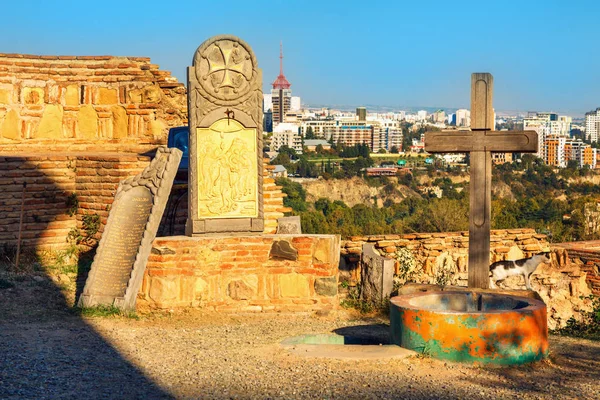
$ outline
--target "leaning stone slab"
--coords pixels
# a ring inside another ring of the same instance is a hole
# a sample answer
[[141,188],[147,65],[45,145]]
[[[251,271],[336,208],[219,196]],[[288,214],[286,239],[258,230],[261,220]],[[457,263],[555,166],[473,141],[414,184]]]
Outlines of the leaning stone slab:
[[364,244],[362,250],[361,292],[361,298],[366,301],[374,303],[380,303],[386,300],[390,295],[393,289],[393,280],[395,260],[383,257],[378,254],[372,244]]
[[137,176],[122,181],[119,186],[83,292],[77,304],[81,307],[89,307],[99,305],[112,305],[125,310],[133,310],[141,284],[148,257],[170,193],[173,181],[179,165],[182,153],[179,149],[161,147],[148,167]]

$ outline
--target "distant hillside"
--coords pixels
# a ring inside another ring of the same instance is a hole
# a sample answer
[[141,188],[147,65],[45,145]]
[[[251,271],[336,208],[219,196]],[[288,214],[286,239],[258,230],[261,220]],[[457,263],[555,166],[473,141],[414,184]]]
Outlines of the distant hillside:
[[418,193],[403,185],[398,185],[395,178],[390,179],[396,190],[392,191],[386,190],[384,186],[377,187],[369,186],[364,179],[358,177],[354,177],[350,179],[333,179],[329,180],[319,179],[291,179],[295,182],[301,183],[307,194],[307,201],[314,202],[320,198],[328,198],[330,201],[341,200],[350,207],[358,204],[375,205],[382,207],[387,200],[397,203],[410,196],[421,197]]

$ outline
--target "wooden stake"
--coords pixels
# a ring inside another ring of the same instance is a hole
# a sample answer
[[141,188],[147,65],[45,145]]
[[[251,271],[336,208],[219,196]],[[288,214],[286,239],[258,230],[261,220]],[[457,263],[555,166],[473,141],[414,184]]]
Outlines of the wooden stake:
[[15,263],[15,268],[17,271],[19,267],[20,257],[20,249],[21,245],[22,231],[24,215],[24,210],[25,194],[27,183],[23,182],[22,200],[20,216],[19,227],[17,247]]

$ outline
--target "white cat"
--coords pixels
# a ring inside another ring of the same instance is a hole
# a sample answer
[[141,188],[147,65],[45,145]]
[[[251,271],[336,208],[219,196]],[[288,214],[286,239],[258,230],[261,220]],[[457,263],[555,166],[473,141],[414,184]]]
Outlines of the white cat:
[[523,275],[527,289],[531,290],[530,280],[529,279],[532,273],[533,273],[540,263],[550,262],[549,252],[540,253],[528,258],[517,260],[508,260],[496,262],[490,265],[490,271],[491,275],[490,280],[490,288],[497,289],[496,283],[505,279],[510,276],[514,276]]

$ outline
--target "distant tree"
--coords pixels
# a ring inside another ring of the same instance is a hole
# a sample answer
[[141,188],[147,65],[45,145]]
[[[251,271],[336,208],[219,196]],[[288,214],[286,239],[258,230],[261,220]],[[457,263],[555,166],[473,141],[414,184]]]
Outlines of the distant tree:
[[387,153],[385,149],[383,148],[382,148],[378,150],[378,154],[385,154]]
[[292,148],[286,145],[282,145],[278,150],[279,154],[287,154],[291,160],[299,159],[298,158],[296,151]]
[[298,213],[307,210],[306,196],[306,192],[303,187],[299,183],[293,182],[286,178],[276,178],[276,184],[282,187],[282,192],[288,195],[284,199],[284,206],[291,207],[295,213]]
[[306,131],[305,139],[309,140],[317,138],[312,127],[310,126],[309,126]]
[[394,154],[398,154],[399,152],[399,150],[397,146],[392,146],[390,150],[391,153]]

